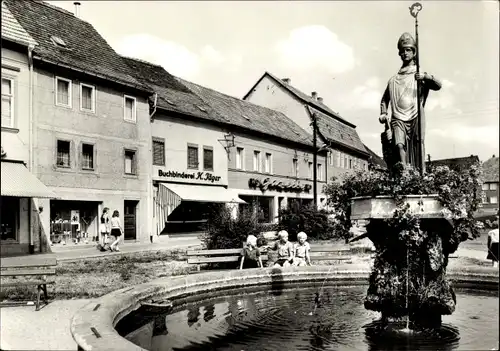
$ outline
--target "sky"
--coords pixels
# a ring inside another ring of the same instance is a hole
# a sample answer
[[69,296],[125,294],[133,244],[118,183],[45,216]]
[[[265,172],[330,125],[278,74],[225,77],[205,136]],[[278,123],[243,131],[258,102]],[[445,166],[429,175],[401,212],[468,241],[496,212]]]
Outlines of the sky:
[[[381,156],[380,134],[384,128],[378,121],[381,97],[389,78],[402,66],[397,51],[397,41],[403,32],[415,33],[415,22],[408,10],[414,1],[238,1],[81,1],[80,17],[93,25],[118,53],[159,64],[174,75],[241,99],[266,71],[283,78],[290,78],[292,85],[308,94],[315,91],[324,99],[324,103],[355,125],[362,142]],[[499,152],[499,3],[495,1],[424,1],[419,17],[420,70],[432,74],[442,82],[442,90],[431,93],[427,101],[425,145],[427,154],[436,159],[477,155],[483,162]],[[52,4],[74,12],[73,1],[47,1]]]

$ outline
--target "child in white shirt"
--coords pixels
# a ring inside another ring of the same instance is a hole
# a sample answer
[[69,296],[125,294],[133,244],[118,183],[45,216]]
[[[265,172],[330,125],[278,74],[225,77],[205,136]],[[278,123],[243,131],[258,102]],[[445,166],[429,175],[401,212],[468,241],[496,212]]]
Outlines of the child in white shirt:
[[297,234],[298,243],[294,243],[294,255],[293,266],[302,266],[311,265],[309,251],[310,253],[310,246],[307,241],[307,236],[305,232],[301,232]]

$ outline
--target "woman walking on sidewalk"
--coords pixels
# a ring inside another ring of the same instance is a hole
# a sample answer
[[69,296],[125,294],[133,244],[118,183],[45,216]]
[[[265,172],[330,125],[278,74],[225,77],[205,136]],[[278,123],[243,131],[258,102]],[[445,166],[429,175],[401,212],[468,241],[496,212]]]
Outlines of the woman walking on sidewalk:
[[118,247],[118,244],[123,231],[119,217],[119,212],[118,210],[114,210],[110,223],[111,223],[111,230],[110,235],[115,237],[115,241],[110,245],[110,250],[113,251],[120,251]]
[[100,236],[97,238],[98,242],[98,249],[105,252],[108,239],[108,236],[110,232],[109,225],[109,208],[105,207],[102,214],[100,218],[100,224],[99,228]]

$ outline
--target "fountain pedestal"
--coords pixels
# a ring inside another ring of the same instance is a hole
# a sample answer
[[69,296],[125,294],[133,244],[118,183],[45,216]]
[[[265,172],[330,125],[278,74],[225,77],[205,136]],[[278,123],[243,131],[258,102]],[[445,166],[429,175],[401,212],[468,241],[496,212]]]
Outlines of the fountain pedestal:
[[448,255],[457,249],[459,242],[454,242],[452,222],[444,217],[443,208],[436,195],[407,196],[404,201],[415,222],[407,221],[393,221],[394,214],[398,207],[394,199],[387,196],[353,198],[351,204],[351,220],[369,220],[366,236],[375,244],[376,252],[364,308],[382,312],[382,320],[398,319],[408,317],[409,325],[412,329],[429,328],[438,328],[441,324],[441,316],[454,313],[456,299],[452,288],[446,279],[446,269],[448,262]]

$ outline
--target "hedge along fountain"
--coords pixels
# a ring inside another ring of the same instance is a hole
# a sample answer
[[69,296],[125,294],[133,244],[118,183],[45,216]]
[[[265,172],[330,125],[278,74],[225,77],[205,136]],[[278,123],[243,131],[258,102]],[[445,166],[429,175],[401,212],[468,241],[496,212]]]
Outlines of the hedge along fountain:
[[[442,84],[430,74],[420,72],[418,40],[418,14],[423,7],[419,2],[410,6],[410,13],[415,19],[416,41],[409,32],[401,35],[397,45],[403,64],[398,73],[390,79],[382,98],[379,121],[385,125],[385,130],[381,135],[384,158],[390,171],[379,179],[373,188],[361,183],[367,180],[353,178],[342,186],[352,187],[358,197],[352,198],[350,218],[354,220],[369,220],[366,233],[361,237],[367,237],[375,244],[376,254],[364,308],[382,312],[382,321],[386,323],[389,319],[406,317],[406,332],[411,329],[440,328],[441,316],[454,313],[457,298],[446,278],[448,255],[456,250],[460,242],[467,239],[470,231],[473,237],[479,235],[472,216],[478,205],[476,194],[478,190],[479,164],[464,173],[440,169],[425,175],[424,108],[430,90],[439,90]],[[388,113],[389,103],[391,107],[391,119]],[[350,221],[346,221],[345,229],[350,226]]]

